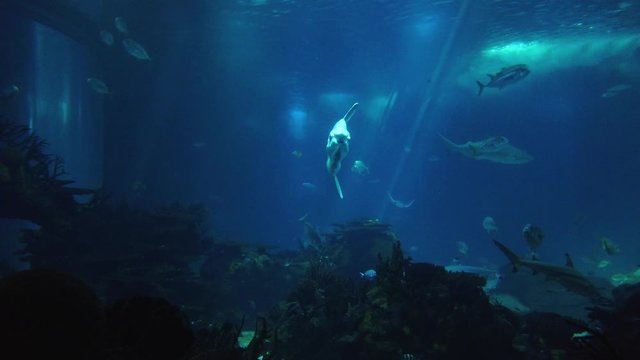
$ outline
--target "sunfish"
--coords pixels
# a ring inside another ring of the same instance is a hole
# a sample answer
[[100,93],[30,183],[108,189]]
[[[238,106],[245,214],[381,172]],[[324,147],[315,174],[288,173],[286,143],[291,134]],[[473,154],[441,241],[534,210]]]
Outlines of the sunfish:
[[342,161],[345,158],[349,151],[349,146],[350,134],[347,128],[347,124],[354,114],[359,103],[354,103],[345,115],[344,117],[337,121],[330,132],[326,146],[327,156],[326,166],[329,173],[333,178],[340,198],[343,199],[343,194],[337,175],[341,167]]
[[485,160],[505,164],[523,164],[532,161],[533,157],[526,152],[515,147],[509,144],[509,140],[505,137],[501,136],[491,137],[478,141],[468,141],[463,144],[457,144],[440,134],[439,135],[451,151],[460,153],[467,157],[479,160]]

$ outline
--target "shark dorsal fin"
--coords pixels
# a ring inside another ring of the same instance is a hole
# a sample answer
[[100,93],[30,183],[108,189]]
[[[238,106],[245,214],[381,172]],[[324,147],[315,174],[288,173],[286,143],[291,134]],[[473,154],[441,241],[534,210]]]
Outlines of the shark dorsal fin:
[[565,263],[567,267],[573,269],[574,267],[574,265],[570,255],[568,254],[570,253],[565,253],[566,262]]

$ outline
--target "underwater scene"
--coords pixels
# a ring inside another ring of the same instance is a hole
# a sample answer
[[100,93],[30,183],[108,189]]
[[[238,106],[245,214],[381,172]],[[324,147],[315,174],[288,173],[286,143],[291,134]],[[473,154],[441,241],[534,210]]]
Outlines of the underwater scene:
[[640,343],[640,1],[517,0],[0,0],[0,357],[25,359],[194,360],[223,359],[263,360],[596,359],[638,359]]

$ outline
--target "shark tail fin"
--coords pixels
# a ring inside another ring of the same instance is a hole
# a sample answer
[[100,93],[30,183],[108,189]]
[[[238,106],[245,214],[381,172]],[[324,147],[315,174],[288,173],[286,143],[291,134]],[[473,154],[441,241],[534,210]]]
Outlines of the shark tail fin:
[[486,86],[479,81],[476,81],[477,84],[479,88],[478,92],[478,96],[480,96],[482,93],[485,87]]
[[453,150],[458,148],[459,146],[441,134],[439,132],[438,134],[443,141],[444,141],[448,148],[452,149]]
[[337,177],[337,176],[334,175],[334,180],[340,199],[343,199],[343,194],[340,183]]
[[514,269],[514,271],[517,271],[517,267],[520,263],[520,259],[518,255],[508,248],[505,245],[494,239],[493,241],[494,243],[503,253],[509,260],[511,263]]
[[355,113],[356,108],[358,107],[359,103],[355,102],[352,106],[348,111],[343,118],[346,122],[350,122],[349,121],[353,116]]

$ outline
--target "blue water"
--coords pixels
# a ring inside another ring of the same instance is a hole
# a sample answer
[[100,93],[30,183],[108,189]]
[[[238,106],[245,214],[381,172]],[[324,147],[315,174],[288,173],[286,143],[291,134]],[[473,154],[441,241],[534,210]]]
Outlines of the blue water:
[[[116,44],[98,55],[75,43],[73,51],[49,42],[49,52],[28,51],[19,55],[35,65],[20,69],[18,76],[28,80],[24,91],[33,97],[57,91],[41,89],[52,82],[53,74],[34,71],[51,59],[74,61],[60,74],[71,84],[67,102],[77,116],[33,126],[52,142],[52,149],[72,159],[67,171],[90,185],[102,185],[116,196],[143,207],[175,201],[205,203],[210,210],[210,229],[217,237],[295,248],[304,234],[298,219],[305,214],[324,231],[331,231],[330,225],[359,218],[378,218],[392,226],[413,259],[446,264],[459,255],[455,244],[462,240],[470,246],[465,263],[499,265],[505,262],[482,227],[482,218],[492,216],[500,230],[494,236],[523,254],[528,252],[520,231],[527,222],[540,225],[546,234],[539,257],[552,262],[561,262],[566,251],[580,257],[606,258],[598,239],[605,235],[622,247],[608,271],[629,272],[638,264],[640,251],[640,159],[638,155],[640,67],[640,2],[568,2],[440,1],[302,1],[248,0],[176,2],[87,1],[84,5],[92,18],[117,36]],[[438,133],[460,143],[502,135],[535,158],[527,164],[508,165],[470,159],[448,151]],[[355,101],[361,106],[350,123],[351,150],[339,175],[346,198],[340,200],[325,167],[325,144],[330,129]],[[489,88],[477,97],[475,80],[487,81],[486,73],[497,73],[501,67],[525,62],[532,69],[529,78],[501,90]],[[127,55],[119,44],[121,37],[113,27],[114,16],[126,18],[131,36],[145,46],[152,60],[144,63]],[[29,20],[7,15],[23,36],[6,38],[9,44],[35,50],[39,32]],[[114,95],[100,98],[83,84],[90,75],[104,79]],[[512,44],[524,48],[505,56],[487,57],[486,50]],[[349,170],[355,159],[365,161],[371,173],[363,177]],[[388,202],[387,192],[406,202],[416,200],[409,209],[396,208]],[[602,97],[608,88],[621,84],[631,86],[610,97]],[[594,272],[593,266],[575,259],[576,266]],[[3,51],[2,64],[13,64],[9,52]],[[387,102],[395,92],[396,101],[385,113]],[[3,73],[2,82],[17,81]]]

